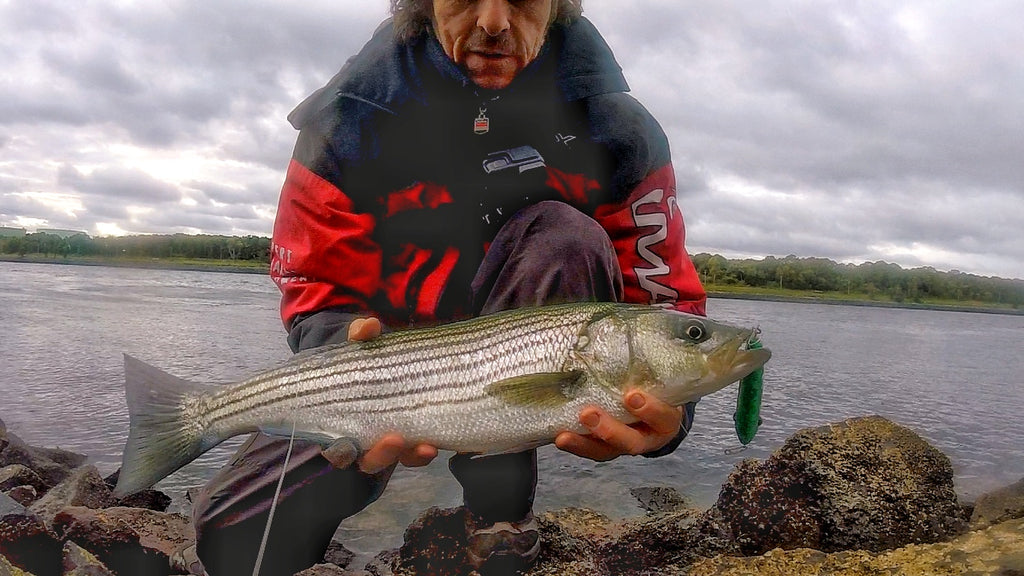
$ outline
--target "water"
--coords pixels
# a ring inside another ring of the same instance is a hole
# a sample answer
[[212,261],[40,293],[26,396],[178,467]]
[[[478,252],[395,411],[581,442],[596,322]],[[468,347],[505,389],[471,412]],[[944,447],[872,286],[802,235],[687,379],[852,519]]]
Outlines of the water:
[[[1024,363],[1019,342],[1024,330],[1024,317],[966,313],[712,299],[707,308],[714,318],[744,325],[761,325],[763,342],[774,352],[766,377],[762,428],[752,444],[741,452],[732,427],[734,387],[702,400],[692,434],[673,455],[659,459],[623,458],[607,463],[591,463],[547,447],[540,450],[541,474],[536,505],[538,511],[571,506],[588,507],[618,518],[642,513],[628,489],[641,486],[672,486],[703,508],[712,504],[732,467],[744,458],[765,458],[798,429],[876,413],[913,429],[951,457],[959,491],[966,500],[1024,477],[1024,418]],[[27,264],[0,262],[0,420],[30,444],[61,447],[86,454],[104,475],[117,469],[129,422],[123,398],[123,353],[128,353],[190,380],[224,383],[281,361],[290,356],[277,310],[278,292],[265,275]],[[362,513],[343,522],[338,537],[362,558],[400,544],[403,528],[428,506],[455,506],[461,499],[443,456],[426,468],[398,470],[383,497]],[[184,491],[208,479],[238,445],[237,439],[211,452],[157,485],[175,498],[174,508],[184,510]]]

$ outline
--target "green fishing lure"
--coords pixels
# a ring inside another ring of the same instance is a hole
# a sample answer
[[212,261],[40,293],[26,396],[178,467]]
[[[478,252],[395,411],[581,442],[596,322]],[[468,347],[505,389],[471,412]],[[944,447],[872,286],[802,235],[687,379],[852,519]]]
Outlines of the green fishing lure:
[[[763,387],[763,380],[764,368],[760,367],[743,378],[740,382],[736,408],[733,418],[736,433],[741,444],[746,445],[753,440],[762,422],[760,415]],[[748,345],[749,349],[757,349],[762,348],[762,343],[755,337]]]

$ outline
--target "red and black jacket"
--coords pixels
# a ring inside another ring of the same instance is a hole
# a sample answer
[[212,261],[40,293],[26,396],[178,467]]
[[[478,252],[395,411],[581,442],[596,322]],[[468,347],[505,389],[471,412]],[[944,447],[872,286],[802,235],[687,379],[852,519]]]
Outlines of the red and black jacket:
[[300,132],[281,195],[274,233],[271,275],[282,291],[281,314],[295,347],[308,347],[301,334],[319,322],[347,322],[355,314],[373,314],[394,328],[454,319],[461,313],[466,288],[496,230],[515,210],[539,200],[560,199],[597,219],[611,237],[622,267],[626,301],[667,302],[684,311],[704,314],[705,294],[684,246],[684,228],[667,139],[655,119],[625,91],[629,89],[608,46],[590,22],[580,18],[570,26],[553,26],[541,55],[504,90],[493,93],[479,89],[447,58],[437,40],[429,32],[407,43],[397,43],[387,22],[327,85],[306,99],[288,118]]

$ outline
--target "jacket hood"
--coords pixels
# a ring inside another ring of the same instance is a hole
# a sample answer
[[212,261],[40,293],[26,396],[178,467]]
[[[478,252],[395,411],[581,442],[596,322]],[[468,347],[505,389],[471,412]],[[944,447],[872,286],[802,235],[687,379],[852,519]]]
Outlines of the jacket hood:
[[[359,53],[349,59],[339,72],[323,87],[314,92],[289,114],[288,121],[299,130],[319,112],[340,98],[350,98],[392,114],[403,103],[409,100],[425,100],[423,74],[435,73],[456,85],[472,87],[470,80],[447,56],[431,32],[420,35],[406,43],[397,43],[390,18],[380,26]],[[556,83],[566,101],[573,101],[601,94],[629,91],[629,87],[610,48],[590,20],[579,18],[569,25],[553,24],[540,55],[519,76],[529,76],[531,72],[555,59]],[[507,90],[513,89],[521,77],[517,78]],[[424,70],[425,64],[434,70]]]

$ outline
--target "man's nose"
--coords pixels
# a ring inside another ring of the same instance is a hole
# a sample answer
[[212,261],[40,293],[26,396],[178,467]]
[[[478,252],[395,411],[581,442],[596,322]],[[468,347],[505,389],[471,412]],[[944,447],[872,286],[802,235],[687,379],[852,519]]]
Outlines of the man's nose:
[[485,31],[490,36],[497,36],[510,28],[510,6],[508,0],[481,0],[478,5],[477,18],[477,25]]

